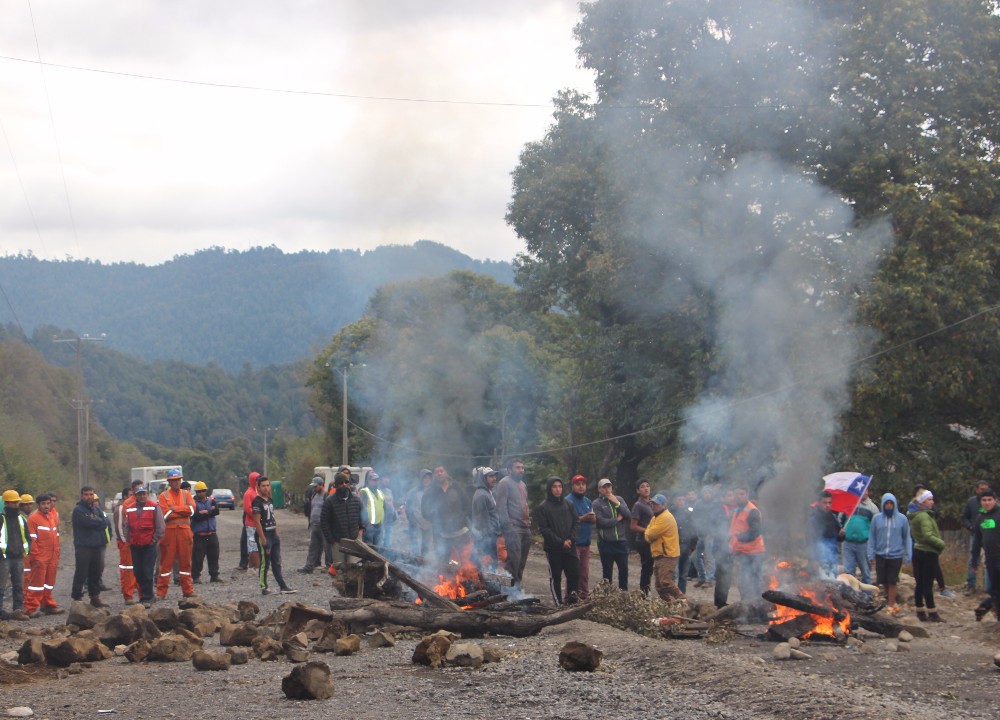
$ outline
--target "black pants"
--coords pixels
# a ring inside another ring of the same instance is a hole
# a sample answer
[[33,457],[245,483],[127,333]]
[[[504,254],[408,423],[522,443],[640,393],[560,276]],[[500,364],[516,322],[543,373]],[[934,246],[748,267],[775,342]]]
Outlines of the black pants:
[[273,532],[266,532],[265,534],[267,545],[266,550],[261,549],[261,562],[258,574],[261,589],[268,589],[267,578],[268,569],[272,572],[274,577],[277,582],[280,589],[285,589],[288,587],[283,577],[282,570],[280,548],[280,537]]
[[204,561],[207,557],[209,574],[212,579],[217,579],[219,575],[219,563],[220,549],[217,533],[209,534],[195,534],[193,538],[192,563],[192,580],[198,580],[202,572]]
[[1000,621],[1000,562],[991,564],[987,558],[984,563],[984,569],[987,575],[991,588],[990,596],[984,599],[979,605],[980,608],[988,612],[992,607]]
[[629,548],[627,540],[618,540],[612,541],[598,540],[598,549],[602,567],[602,574],[603,580],[609,583],[612,581],[614,566],[618,567],[618,585],[621,590],[628,590],[628,560]]
[[80,600],[83,596],[83,588],[86,583],[88,595],[93,598],[100,593],[100,578],[102,551],[102,547],[87,547],[75,546],[75,567],[71,590],[71,599]]
[[249,560],[247,544],[247,528],[245,524],[242,527],[240,543],[240,558],[239,567],[243,569],[247,569]]
[[[722,608],[728,604],[728,596],[732,580],[732,570],[733,564],[732,557],[726,546],[726,541],[716,538],[714,547],[713,556],[715,564],[715,574],[714,603],[717,608]],[[718,548],[721,544],[723,549]]]
[[938,553],[913,549],[913,568],[916,585],[914,602],[918,610],[926,609],[935,610],[934,591],[934,584],[939,568]]
[[158,567],[158,545],[153,544],[145,545],[130,544],[133,567],[133,573],[139,588],[139,600],[144,603],[153,601],[154,596],[154,583]]
[[649,593],[653,571],[653,557],[652,559],[650,544],[643,539],[636,538],[634,545],[640,559],[640,574],[639,587],[642,592]]
[[562,577],[565,572],[567,585],[571,588],[578,587],[579,581],[579,564],[575,546],[569,549],[545,550],[550,572],[550,587],[553,598],[557,605],[563,605],[562,588]]

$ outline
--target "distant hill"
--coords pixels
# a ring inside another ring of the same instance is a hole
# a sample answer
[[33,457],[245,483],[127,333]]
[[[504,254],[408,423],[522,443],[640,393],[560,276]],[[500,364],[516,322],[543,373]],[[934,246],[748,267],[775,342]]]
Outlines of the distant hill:
[[[339,250],[287,254],[274,247],[237,251],[208,249],[152,267],[131,263],[104,264],[90,261],[44,261],[28,256],[0,257],[0,284],[27,335],[57,327],[94,335],[107,332],[106,346],[149,360],[179,360],[200,365],[215,365],[230,372],[295,361],[309,356],[326,344],[334,333],[361,315],[373,291],[385,283],[445,274],[461,268],[512,283],[511,263],[476,260],[436,242],[420,241],[411,246],[384,246],[371,251]],[[15,322],[6,306],[0,312],[0,323]]]

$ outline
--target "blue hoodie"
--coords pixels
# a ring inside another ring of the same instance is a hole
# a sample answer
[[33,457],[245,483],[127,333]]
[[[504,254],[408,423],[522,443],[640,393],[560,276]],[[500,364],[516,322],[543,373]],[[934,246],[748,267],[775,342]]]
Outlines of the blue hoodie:
[[[880,504],[881,512],[874,516],[872,520],[868,545],[868,560],[874,559],[876,555],[892,559],[903,559],[904,563],[910,563],[912,558],[912,546],[908,519],[898,510],[898,503],[895,496],[889,492],[882,496]],[[894,504],[893,510],[889,514],[885,509],[885,504],[890,501]]]

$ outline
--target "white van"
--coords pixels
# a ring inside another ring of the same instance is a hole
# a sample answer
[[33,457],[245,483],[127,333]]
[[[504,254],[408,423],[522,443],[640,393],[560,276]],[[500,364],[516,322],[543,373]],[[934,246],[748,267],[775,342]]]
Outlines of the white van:
[[[314,467],[314,476],[318,476],[324,479],[324,493],[328,492],[330,487],[333,483],[336,473],[341,466],[331,467]],[[368,471],[374,468],[368,467],[349,466],[348,468],[351,473],[352,483],[356,488],[364,487],[364,480],[367,476]]]

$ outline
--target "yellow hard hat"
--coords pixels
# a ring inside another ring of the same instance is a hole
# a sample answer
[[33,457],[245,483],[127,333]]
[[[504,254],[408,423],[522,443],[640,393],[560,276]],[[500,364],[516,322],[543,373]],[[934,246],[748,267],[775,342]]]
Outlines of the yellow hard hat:
[[195,491],[206,490],[206,492],[208,488],[206,483],[199,481],[195,483],[194,488]]
[[32,504],[36,501],[32,495],[25,493],[20,496],[19,502],[22,504]]
[[3,492],[2,498],[3,502],[20,502],[20,495],[17,491],[13,490],[8,490]]

